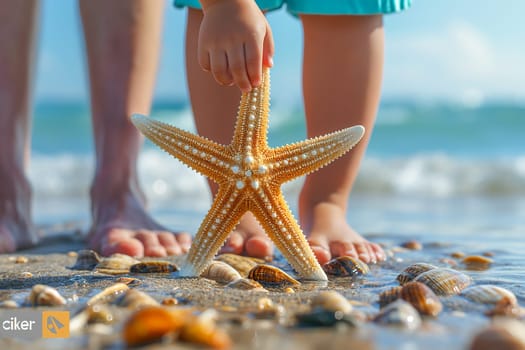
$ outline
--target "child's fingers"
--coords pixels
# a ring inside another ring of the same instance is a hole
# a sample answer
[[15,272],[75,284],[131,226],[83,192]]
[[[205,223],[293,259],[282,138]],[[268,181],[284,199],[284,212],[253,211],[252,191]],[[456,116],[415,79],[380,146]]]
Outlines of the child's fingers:
[[246,62],[246,67],[250,82],[252,87],[256,87],[260,85],[262,74],[262,65],[261,44],[253,40],[245,43],[244,48],[244,54]]
[[251,85],[246,68],[245,55],[243,46],[236,45],[228,51],[228,58],[229,70],[231,74],[236,85],[244,92],[250,91]]
[[267,25],[266,35],[265,35],[263,43],[263,62],[262,62],[264,66],[268,67],[272,67],[273,65],[274,46],[273,35],[271,29],[269,25]]
[[210,64],[212,73],[216,81],[221,84],[228,86],[232,84],[233,82],[232,76],[228,70],[228,63],[227,56],[225,52],[221,50],[217,51],[212,51],[210,54]]

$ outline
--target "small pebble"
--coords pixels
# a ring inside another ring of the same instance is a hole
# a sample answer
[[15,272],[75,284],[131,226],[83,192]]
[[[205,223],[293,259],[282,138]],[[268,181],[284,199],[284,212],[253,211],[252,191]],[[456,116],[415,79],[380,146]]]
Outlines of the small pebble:
[[22,278],[32,278],[33,276],[34,275],[30,272],[26,272],[28,271],[20,273],[19,277]]
[[473,270],[478,271],[487,270],[493,262],[493,260],[487,257],[479,255],[472,255],[465,257],[462,261],[462,262],[468,270]]
[[410,240],[412,241],[408,241],[401,244],[401,247],[411,250],[422,250],[423,247],[421,243],[415,240]]
[[168,298],[164,298],[161,302],[161,305],[170,306],[178,305],[179,303],[178,299],[177,299],[173,297],[166,297]]
[[288,287],[284,289],[284,292],[290,294],[296,293],[295,292],[295,290],[293,288],[289,287]]
[[482,255],[488,257],[494,257],[495,254],[493,252],[487,251],[488,252],[483,252]]
[[140,284],[141,284],[141,280],[136,278],[130,277],[120,277],[115,280],[117,283],[121,283],[125,284],[129,286],[136,286]]
[[454,252],[449,255],[453,258],[460,259],[464,257],[465,257],[465,253],[459,251],[455,252]]
[[16,257],[14,262],[17,264],[24,264],[28,262],[29,261],[27,257],[23,256],[18,256]]
[[263,298],[258,299],[257,304],[257,306],[258,310],[262,311],[266,311],[271,310],[274,308],[274,304],[272,300],[268,298],[265,297]]
[[78,255],[78,253],[74,251],[69,251],[67,254],[67,256],[72,257],[77,257]]
[[1,302],[0,303],[0,308],[10,309],[14,309],[19,307],[19,305],[16,301],[12,300],[6,300]]

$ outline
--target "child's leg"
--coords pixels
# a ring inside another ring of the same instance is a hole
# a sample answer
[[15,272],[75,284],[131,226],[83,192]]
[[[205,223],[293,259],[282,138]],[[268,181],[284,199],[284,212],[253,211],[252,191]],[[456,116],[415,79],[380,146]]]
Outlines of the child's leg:
[[31,223],[31,189],[25,173],[25,168],[29,157],[30,147],[30,117],[31,109],[30,105],[36,23],[36,19],[38,11],[37,1],[11,1],[3,3],[0,7],[0,19],[1,23],[0,36],[0,164],[0,253],[12,252],[18,249],[34,245],[37,241],[37,237]]
[[362,141],[345,156],[326,167],[308,176],[301,192],[299,206],[302,227],[309,236],[309,241],[320,263],[324,263],[333,256],[346,255],[356,256],[367,262],[374,262],[384,258],[384,253],[378,245],[368,242],[350,227],[346,220],[347,202],[371,133],[379,102],[383,62],[383,48],[384,42],[382,20],[382,16],[329,16],[301,15],[304,33],[304,50],[303,89],[307,122],[308,136],[313,137],[357,124],[365,125],[366,133]]
[[[234,125],[240,99],[240,91],[236,86],[226,87],[218,85],[211,74],[203,71],[197,61],[197,49],[199,30],[203,15],[201,10],[188,9],[188,16],[186,38],[186,63],[188,83],[193,111],[197,127],[200,134],[222,144],[227,144],[231,142]],[[249,213],[244,216],[236,229],[230,236],[222,252],[244,253],[251,256],[264,257],[272,254],[272,245],[253,215]],[[218,188],[214,183],[209,183],[213,194]]]
[[82,0],[79,5],[84,27],[91,85],[92,114],[96,151],[96,169],[91,191],[93,221],[88,245],[106,255],[117,252],[138,256],[160,256],[185,252],[190,246],[190,236],[186,234],[175,235],[156,223],[145,211],[145,199],[139,185],[136,165],[142,138],[129,119],[132,113],[149,114],[158,60],[164,2],[160,0],[122,0],[118,1]]

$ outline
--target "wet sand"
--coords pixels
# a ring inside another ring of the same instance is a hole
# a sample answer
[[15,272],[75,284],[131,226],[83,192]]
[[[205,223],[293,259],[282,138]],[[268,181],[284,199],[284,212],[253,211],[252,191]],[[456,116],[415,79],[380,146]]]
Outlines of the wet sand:
[[[443,298],[444,310],[437,318],[424,318],[422,326],[414,331],[377,325],[369,321],[356,328],[341,326],[326,328],[299,328],[294,325],[294,313],[308,308],[311,298],[323,289],[336,290],[353,302],[355,310],[359,310],[363,315],[375,315],[378,311],[378,293],[399,284],[395,279],[398,273],[412,262],[425,262],[448,267],[458,262],[449,256],[453,251],[462,250],[469,254],[468,244],[451,246],[448,242],[424,242],[422,250],[416,251],[394,248],[401,244],[403,238],[378,235],[372,238],[396,253],[388,261],[371,267],[370,274],[357,279],[345,278],[331,278],[327,284],[305,283],[295,288],[295,294],[285,293],[283,288],[270,289],[268,294],[228,289],[216,282],[202,278],[177,278],[163,274],[126,274],[139,279],[141,283],[133,288],[146,292],[158,300],[171,296],[177,298],[180,304],[187,304],[199,309],[216,308],[220,313],[219,325],[232,337],[235,349],[331,349],[344,348],[367,349],[464,349],[468,347],[474,334],[481,328],[490,323],[490,319],[483,315],[486,306],[473,304],[458,296]],[[9,255],[0,255],[0,301],[11,299],[20,303],[24,301],[33,285],[44,284],[55,287],[68,301],[66,308],[75,314],[87,299],[106,287],[113,284],[119,276],[107,275],[92,271],[70,270],[76,259],[66,253],[85,248],[79,235],[68,229],[64,234],[56,233],[36,248]],[[79,334],[63,340],[39,340],[32,342],[16,339],[0,339],[3,348],[24,349],[46,349],[125,348],[120,336],[123,322],[130,313],[125,310],[116,319],[112,334]],[[510,289],[518,296],[518,302],[523,303],[523,286],[493,279],[488,271],[464,271],[476,281],[491,282]],[[246,312],[256,310],[258,299],[268,297],[277,305],[281,305],[279,316],[260,317],[248,316]],[[170,348],[171,344],[153,344],[144,348],[153,349]],[[27,263],[16,263],[12,260],[16,256],[28,257]],[[181,257],[165,259],[178,264]],[[275,261],[276,265],[286,268],[284,261]],[[185,349],[193,345],[176,343]],[[24,272],[30,272],[33,277],[24,277]],[[498,252],[493,258],[498,265]],[[459,263],[456,268],[463,269]]]

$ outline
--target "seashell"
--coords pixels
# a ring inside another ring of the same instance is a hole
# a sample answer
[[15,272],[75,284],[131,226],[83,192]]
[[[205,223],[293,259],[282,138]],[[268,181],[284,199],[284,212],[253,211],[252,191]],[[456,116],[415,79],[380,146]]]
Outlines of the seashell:
[[179,303],[178,299],[173,297],[166,297],[161,301],[161,305],[170,306],[178,305]]
[[77,254],[77,258],[75,264],[69,268],[71,269],[78,270],[93,270],[102,260],[98,253],[92,250],[80,250]]
[[491,350],[495,349],[516,350],[521,350],[525,349],[525,327],[523,323],[515,320],[507,320],[501,320],[485,328],[475,335],[469,347],[470,350]]
[[96,323],[101,324],[110,324],[114,322],[114,316],[112,312],[108,306],[104,304],[97,304],[90,306],[88,306],[83,310],[71,318],[69,328],[71,333],[78,333],[82,331],[87,324],[92,324]]
[[292,294],[296,292],[295,291],[293,288],[289,287],[288,287],[284,289],[284,292],[288,294]]
[[374,321],[375,322],[382,325],[392,326],[396,326],[404,328],[411,330],[419,328],[421,324],[421,319],[417,310],[409,303],[400,299],[391,303],[381,310],[378,315],[375,316]]
[[212,261],[212,263],[202,272],[201,277],[207,278],[215,281],[221,283],[229,283],[236,280],[242,278],[240,274],[233,267],[228,264],[221,261]]
[[265,311],[270,310],[275,308],[275,306],[273,302],[270,298],[265,297],[257,300],[257,309],[260,311]]
[[243,290],[247,290],[264,292],[268,292],[260,283],[254,280],[247,278],[241,278],[231,282],[226,285],[226,288],[230,288]]
[[524,310],[515,303],[512,299],[507,297],[503,297],[502,299],[495,304],[494,308],[485,312],[485,315],[489,317],[494,317],[501,316],[509,318],[522,318],[525,314]]
[[280,285],[285,284],[300,285],[300,282],[299,282],[282,270],[274,266],[266,264],[259,264],[250,270],[248,277],[264,285]]
[[428,287],[424,284],[419,282],[407,282],[402,288],[400,292],[400,298],[408,302],[418,311],[423,315],[436,316],[441,312],[443,307],[441,302],[434,292]]
[[32,306],[56,306],[65,305],[66,301],[59,293],[55,288],[45,285],[39,284],[33,285],[33,287],[27,299],[27,303]]
[[241,256],[239,255],[226,253],[226,254],[217,255],[216,260],[224,262],[228,264],[234,268],[239,272],[242,277],[247,277],[250,270],[258,264],[264,263],[264,260],[250,257]]
[[16,258],[14,260],[15,264],[24,264],[28,262],[30,260],[27,257],[23,256],[16,256]]
[[415,263],[405,268],[396,278],[398,282],[402,285],[406,283],[411,281],[419,275],[427,271],[438,268],[436,266],[426,263]]
[[411,250],[422,250],[423,246],[422,245],[419,241],[413,240],[409,240],[411,241],[403,242],[400,246],[402,247]]
[[504,288],[493,285],[476,285],[467,288],[462,291],[461,295],[474,302],[485,304],[496,304],[504,298],[507,298],[512,304],[517,305],[517,299],[515,295],[510,291]]
[[143,282],[139,279],[131,277],[120,277],[116,279],[115,282],[125,284],[129,286],[136,286],[142,283]]
[[331,311],[320,309],[316,309],[309,312],[305,313],[296,314],[295,317],[298,327],[331,327],[340,324],[345,324],[352,327],[358,327],[360,324],[360,322],[354,315],[342,312],[343,311]]
[[423,273],[416,277],[414,281],[423,283],[429,287],[433,292],[439,296],[446,296],[458,294],[464,289],[470,285],[471,281],[470,277],[458,271],[446,268],[437,268]]
[[459,251],[455,252],[454,252],[449,255],[453,258],[460,259],[464,257],[465,257],[465,253]]
[[329,275],[341,277],[351,276],[352,277],[357,276],[364,275],[369,273],[369,268],[367,264],[363,262],[358,259],[353,258],[349,256],[341,256],[336,258],[329,261],[323,265],[323,270]]
[[148,343],[159,340],[163,337],[171,333],[178,332],[183,327],[191,313],[191,309],[168,309],[158,306],[151,306],[139,310],[131,315],[125,323],[123,329],[123,339],[128,346],[135,346]]
[[156,300],[147,294],[141,291],[133,289],[130,289],[124,292],[126,293],[120,295],[116,298],[115,303],[116,305],[134,310],[148,306],[157,306],[160,304]]
[[5,309],[14,309],[20,307],[20,306],[16,301],[12,300],[5,300],[0,302],[0,308]]
[[78,255],[79,254],[75,251],[69,251],[67,254],[68,257],[77,257]]
[[139,263],[139,261],[127,255],[117,253],[102,259],[96,266],[96,271],[101,273],[110,274],[122,274],[129,273],[130,267],[135,264]]
[[379,294],[379,304],[380,308],[382,308],[394,301],[398,299],[399,299],[402,287],[398,286],[397,286],[385,291],[384,291]]
[[33,276],[34,275],[30,272],[26,271],[22,272],[19,275],[20,278],[32,278]]
[[494,257],[495,254],[494,253],[490,251],[485,251],[487,252],[483,252],[482,255],[486,257]]
[[130,266],[130,273],[169,273],[174,272],[179,270],[177,266],[166,261],[148,261],[146,262],[142,262],[134,264]]
[[352,306],[344,296],[339,293],[335,291],[322,291],[314,297],[311,304],[312,308],[319,308],[324,310],[333,312],[340,311],[344,313],[348,313],[352,310]]
[[468,270],[480,271],[487,270],[493,262],[493,260],[487,257],[479,255],[473,255],[465,257],[462,261],[462,263],[466,266],[464,267]]
[[126,284],[122,283],[115,283],[89,299],[86,304],[89,305],[93,305],[97,303],[109,303],[115,299],[121,294],[130,289]]
[[215,349],[225,349],[230,347],[232,342],[228,334],[217,328],[216,323],[217,313],[214,309],[209,309],[200,314],[201,315],[191,317],[182,328],[180,334],[180,340],[211,347]]

